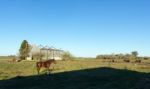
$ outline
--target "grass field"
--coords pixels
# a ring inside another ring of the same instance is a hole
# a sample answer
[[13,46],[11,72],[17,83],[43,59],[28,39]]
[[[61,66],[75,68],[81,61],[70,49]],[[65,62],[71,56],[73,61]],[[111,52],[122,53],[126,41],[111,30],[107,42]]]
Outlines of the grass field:
[[105,62],[102,60],[86,60],[66,61],[57,61],[57,64],[53,64],[51,67],[53,70],[50,75],[45,75],[45,69],[41,69],[41,75],[37,75],[37,73],[34,60],[33,62],[25,61],[13,63],[8,62],[8,60],[4,59],[6,60],[0,60],[0,89],[50,89],[100,89],[150,89],[150,62],[148,61],[144,61],[144,63],[136,64],[138,63],[125,63],[120,61],[116,62]]

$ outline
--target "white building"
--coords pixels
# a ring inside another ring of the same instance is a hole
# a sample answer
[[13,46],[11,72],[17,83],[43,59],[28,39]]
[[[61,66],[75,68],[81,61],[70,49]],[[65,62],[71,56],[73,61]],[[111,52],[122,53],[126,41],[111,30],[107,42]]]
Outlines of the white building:
[[42,55],[41,60],[55,59],[56,60],[62,60],[62,56],[64,52],[64,51],[59,49],[47,47],[42,47],[34,45],[31,46],[31,50],[29,56],[28,58],[27,56],[27,60],[33,60],[34,55],[38,55],[36,54],[41,55]]

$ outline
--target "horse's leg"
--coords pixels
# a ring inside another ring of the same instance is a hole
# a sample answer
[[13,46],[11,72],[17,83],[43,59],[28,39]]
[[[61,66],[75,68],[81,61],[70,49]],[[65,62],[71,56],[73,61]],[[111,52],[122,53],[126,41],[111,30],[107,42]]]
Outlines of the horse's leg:
[[37,68],[37,73],[39,76],[39,68]]
[[47,73],[49,76],[50,72],[50,65],[48,65],[47,68]]
[[40,67],[37,67],[37,70],[39,76],[40,71]]
[[46,72],[48,76],[49,74],[49,69],[50,68],[46,67]]

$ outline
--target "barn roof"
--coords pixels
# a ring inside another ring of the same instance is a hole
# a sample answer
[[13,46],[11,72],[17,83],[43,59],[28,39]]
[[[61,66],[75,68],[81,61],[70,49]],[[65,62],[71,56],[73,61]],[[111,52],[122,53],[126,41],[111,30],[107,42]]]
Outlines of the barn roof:
[[56,51],[64,51],[62,50],[54,48],[51,48],[43,47],[39,50],[43,50]]

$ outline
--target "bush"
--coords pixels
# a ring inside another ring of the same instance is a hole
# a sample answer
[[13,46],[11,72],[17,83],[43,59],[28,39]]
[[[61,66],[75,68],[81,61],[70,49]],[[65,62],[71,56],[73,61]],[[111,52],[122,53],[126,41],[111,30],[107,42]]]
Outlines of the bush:
[[42,60],[42,57],[45,55],[42,53],[36,52],[38,53],[34,53],[32,56],[33,60]]
[[74,60],[74,56],[69,52],[64,52],[62,56],[62,60],[66,61],[69,60]]

